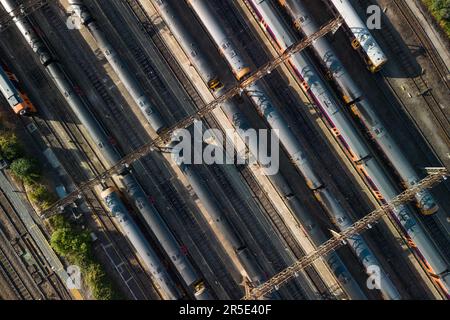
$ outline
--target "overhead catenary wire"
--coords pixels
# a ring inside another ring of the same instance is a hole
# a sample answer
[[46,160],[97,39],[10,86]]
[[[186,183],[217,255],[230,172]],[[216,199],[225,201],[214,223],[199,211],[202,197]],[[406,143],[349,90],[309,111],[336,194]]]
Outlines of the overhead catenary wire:
[[447,178],[450,174],[445,168],[436,168],[429,171],[429,175],[411,188],[407,189],[386,203],[356,222],[350,227],[339,233],[334,233],[334,236],[320,246],[314,251],[296,261],[294,264],[280,272],[258,287],[248,288],[247,292],[243,299],[248,300],[258,299],[273,291],[276,291],[282,285],[295,276],[299,272],[321,257],[335,250],[346,243],[346,239],[354,235],[359,234],[370,228],[374,224],[378,222],[382,217],[388,214],[397,206],[408,202],[415,198],[416,193],[434,186]]
[[84,191],[90,189],[115,174],[124,170],[124,168],[128,168],[130,164],[153,151],[165,150],[165,146],[170,142],[172,135],[176,130],[188,127],[193,124],[195,120],[202,118],[221,105],[225,101],[233,97],[242,93],[244,89],[248,87],[268,74],[285,62],[294,54],[303,50],[309,46],[317,39],[331,32],[335,32],[342,24],[342,19],[338,17],[325,24],[315,33],[290,47],[282,54],[265,64],[240,83],[229,89],[221,96],[215,99],[191,115],[171,126],[162,130],[157,138],[135,150],[124,157],[109,168],[94,178],[84,183],[79,185],[77,189],[62,199],[56,202],[49,208],[41,213],[41,218],[48,218],[56,214],[61,213],[63,208],[71,203],[76,199],[83,195]]

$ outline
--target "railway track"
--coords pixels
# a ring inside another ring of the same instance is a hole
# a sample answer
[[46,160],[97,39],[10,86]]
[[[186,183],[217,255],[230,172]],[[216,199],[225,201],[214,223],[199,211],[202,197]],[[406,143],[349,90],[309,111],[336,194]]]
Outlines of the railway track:
[[[118,242],[118,237],[113,235],[121,232],[112,220],[112,218],[104,207],[100,198],[94,191],[84,192],[84,200],[88,208],[92,214],[90,218],[93,220],[108,243],[113,244],[113,249],[120,258],[120,263],[128,262],[124,268],[131,274],[133,274],[135,279],[140,279],[136,274],[147,273],[140,263],[136,265],[130,261],[139,261],[128,244],[124,244],[123,241]],[[69,134],[70,138],[73,143],[71,146],[63,142],[63,139],[59,138],[56,132],[47,121],[35,118],[34,122],[40,132],[50,132],[45,137],[47,142],[52,149],[66,149],[75,146],[77,150],[86,154],[85,147],[86,143],[79,143],[78,138],[64,120],[60,122],[65,124],[63,127],[65,132]],[[75,159],[68,158],[60,161],[66,172],[70,172],[70,177],[74,183],[76,185],[86,179],[86,172],[76,164],[80,163]],[[85,161],[92,172],[98,172],[98,168],[87,155]],[[142,282],[136,286],[140,289],[140,294],[131,291],[132,296],[136,297],[141,296],[146,296],[142,288],[144,285]],[[116,186],[115,182],[105,181],[105,185],[112,185]],[[135,265],[136,270],[131,270],[129,265]],[[114,264],[116,262],[110,261]]]
[[181,84],[187,95],[193,100],[194,104],[199,107],[206,105],[195,87],[188,78],[170,50],[161,38],[158,32],[147,13],[138,0],[122,0],[122,3],[129,8],[141,25],[144,30],[148,35],[153,44],[158,50],[167,63],[173,74],[177,75],[176,79]]
[[[147,189],[154,190],[152,194],[161,194],[162,197],[169,206],[162,209],[159,204],[155,204],[159,211],[164,213],[163,218],[167,218],[172,216],[177,218],[176,224],[182,225],[185,230],[180,232],[187,232],[192,240],[192,245],[196,247],[197,251],[203,253],[208,252],[209,259],[200,258],[210,265],[209,269],[220,281],[225,290],[230,297],[240,297],[236,293],[237,288],[232,279],[227,273],[225,269],[222,261],[208,241],[206,232],[201,229],[207,226],[201,226],[193,213],[188,207],[185,201],[180,197],[179,192],[172,185],[172,177],[167,173],[170,169],[164,162],[163,158],[157,159],[152,155],[141,158],[135,165],[139,167],[139,172],[145,173],[147,179],[149,183],[146,183]],[[152,65],[148,57],[139,46],[131,45],[132,35],[124,29],[120,29],[121,36],[129,41],[135,59],[151,81],[152,85],[155,84],[159,92],[165,90],[159,88],[163,85],[159,77],[157,72]],[[126,137],[127,142],[131,142],[130,146],[133,150],[139,147],[145,142],[141,135],[138,135],[135,129],[128,125],[121,127],[121,136]],[[123,112],[116,112],[117,110],[111,113],[115,123],[125,124],[128,120],[124,118]],[[103,95],[102,98],[107,101],[110,108],[114,109],[115,102],[107,95]],[[179,116],[182,117],[186,114],[182,114],[178,112]],[[171,214],[164,212],[170,209]],[[178,239],[180,243],[183,243],[182,239]]]
[[[208,241],[205,241],[206,234],[202,231],[198,225],[197,220],[186,208],[185,204],[172,188],[167,187],[170,183],[168,179],[164,178],[165,176],[156,160],[151,157],[146,157],[134,165],[138,167],[140,172],[145,173],[147,180],[151,182],[151,186],[155,193],[160,192],[172,207],[174,217],[181,221],[179,225],[186,225],[190,227],[190,236],[194,236],[199,238],[195,245],[202,248],[201,252],[208,252],[209,257],[213,255],[214,250],[210,245]],[[122,136],[126,138],[129,147],[136,148],[140,146],[144,143],[141,137],[136,133],[134,128],[130,126],[127,118],[119,107],[114,101],[105,88],[105,84],[100,81],[93,66],[85,62],[83,57],[76,53],[77,64],[82,67],[83,71],[88,77],[96,91],[108,106],[108,110],[109,116],[114,123],[121,132]],[[241,296],[236,294],[237,287],[228,274],[226,279],[221,279],[221,282],[229,289],[225,290],[233,297],[237,298]],[[217,257],[211,267],[211,272],[217,275],[219,269],[224,271],[220,273],[226,275],[224,265],[220,263],[221,259]]]
[[[444,134],[449,145],[450,145],[450,124],[432,91],[428,86],[422,75],[416,76],[416,70],[410,56],[399,43],[390,29],[386,27],[380,35],[385,43],[396,57],[404,71],[411,77],[407,79],[414,85],[417,90],[417,94],[423,98],[426,106],[441,126],[441,130]],[[443,63],[429,39],[415,17],[413,15],[407,4],[404,4],[402,0],[394,0],[392,2],[403,16],[420,43],[425,42],[424,47],[427,51],[427,56],[432,62],[437,72],[443,77],[444,75],[442,67]],[[444,227],[441,224],[436,217],[424,217],[419,213],[417,215],[421,223],[430,234],[433,235],[433,240],[447,260],[450,261],[450,248]],[[395,86],[386,74],[381,70],[381,74],[384,78],[384,82],[388,87],[391,93],[395,96],[410,120],[414,123],[415,127],[420,128],[420,126],[409,111],[405,104],[406,104],[397,92]],[[419,130],[419,131],[427,145],[433,152],[436,159],[440,159],[433,147]],[[385,96],[387,101],[389,101],[384,89],[377,81],[376,85]],[[363,0],[362,2],[369,4],[369,0]],[[444,81],[444,82],[448,88],[448,82]]]
[[448,69],[446,65],[438,51],[433,44],[422,25],[416,17],[411,9],[405,2],[405,0],[393,0],[393,2],[396,6],[401,12],[406,19],[411,29],[417,37],[420,42],[424,47],[427,52],[427,56],[432,63],[435,68],[435,70],[440,76],[441,80],[444,84],[447,89],[450,90],[450,79]]
[[[71,299],[70,294],[45,259],[43,254],[28,231],[25,224],[4,192],[0,189],[0,218],[3,231],[0,229],[2,238],[1,241],[5,247],[3,252],[6,253],[8,248],[10,248],[10,253],[14,253],[15,259],[20,262],[21,267],[29,276],[33,284],[27,294],[23,293],[19,296],[23,299],[28,299],[33,289],[37,294],[33,294],[33,298],[54,299]],[[19,283],[16,285],[21,288],[24,286]]]
[[[317,132],[313,129],[308,120],[299,107],[299,103],[297,97],[293,97],[292,92],[286,87],[285,82],[275,71],[265,77],[271,92],[272,96],[276,98],[275,103],[286,106],[282,111],[287,114],[287,119],[294,119],[293,131],[298,135],[299,140],[306,140],[311,145],[323,143],[317,140]],[[230,14],[227,19],[233,30],[233,34],[239,34],[238,40],[243,48],[245,48],[252,62],[258,67],[267,62],[270,58],[261,47],[261,45],[252,32],[248,25],[241,23],[242,19],[237,19]],[[323,282],[315,269],[309,268],[306,270],[318,289],[324,299],[336,299],[334,292],[339,288],[328,288]],[[235,17],[241,15],[235,7],[232,0],[227,1],[215,1],[218,8],[218,12],[234,12]],[[315,151],[310,156],[315,158],[315,162],[330,168],[335,168],[336,164],[334,159],[322,158],[315,153],[320,153],[320,151]],[[335,228],[326,217],[321,217],[322,212],[314,215],[326,230]],[[294,245],[287,235],[283,235],[284,239],[287,240],[292,251],[298,257],[302,256],[303,254],[300,248],[295,248]],[[354,189],[347,188],[346,192],[342,199],[350,197],[356,199],[361,196]],[[333,177],[333,184],[342,186],[349,185],[344,175],[341,177]],[[280,220],[275,215],[271,214],[270,217],[277,226],[278,230],[284,233],[283,229],[286,228]],[[360,204],[349,209],[349,212],[367,212],[367,208]]]
[[[432,217],[425,217],[419,213],[415,214],[419,219],[421,223],[430,234],[433,235],[433,240],[436,244],[445,257],[446,257],[447,261],[450,261],[450,251],[449,242],[445,234],[445,230],[440,224],[438,218]],[[389,89],[392,94],[396,97],[399,102],[403,105],[402,98],[396,93],[394,85],[388,80],[390,79],[385,78],[385,82]],[[384,93],[384,89],[377,85],[380,90]],[[407,110],[405,106],[403,106],[403,110]],[[410,119],[413,119],[412,116],[409,116]],[[418,210],[413,210],[416,212]]]
[[[395,56],[401,67],[409,76],[407,79],[416,90],[417,96],[423,99],[427,108],[439,127],[442,137],[449,146],[450,144],[450,121],[442,109],[432,90],[428,85],[426,80],[422,74],[417,75],[417,71],[412,61],[409,53],[401,46],[391,30],[386,27],[379,35],[389,47],[392,52]],[[411,31],[415,36],[417,40],[423,47],[426,52],[426,57],[434,67],[434,71],[438,74],[446,88],[449,89],[448,71],[440,56],[421,25],[408,6],[401,0],[390,1],[404,18]],[[403,109],[418,129],[420,126],[405,106]],[[438,160],[439,158],[438,154],[434,148],[421,133],[428,146],[433,152]],[[381,74],[391,88],[394,89],[394,87],[385,73],[382,69]],[[365,0],[359,0],[364,4],[371,4],[371,1]]]
[[[383,235],[381,235],[379,230],[375,231],[371,233],[377,232],[378,236],[374,235],[370,238],[370,242],[376,245],[377,248],[384,248],[382,255],[386,258],[386,263],[393,266],[393,258],[392,251],[387,252],[388,244],[387,239],[385,239]],[[258,53],[252,55],[253,60],[255,61],[257,65],[265,62],[268,58],[261,57],[261,51],[255,50],[251,51]],[[305,116],[301,114],[297,108],[293,108],[292,117],[293,119],[304,118]],[[360,214],[368,211],[353,208],[348,212],[358,213],[352,215],[354,219],[357,219]],[[435,221],[427,222],[429,230],[435,230],[431,232],[437,232],[437,226]],[[283,92],[283,88],[277,84],[281,83],[274,81],[272,87],[275,92]],[[250,46],[250,44],[255,43],[250,39],[245,39],[241,45]],[[403,286],[409,290],[411,287],[410,282],[402,280]],[[304,128],[308,127],[310,132],[311,130],[309,123],[305,118],[305,123],[300,127]],[[398,267],[391,270],[399,270],[408,268],[408,266],[399,262],[399,264],[403,264],[401,268]],[[233,24],[237,24],[237,19],[233,19],[229,18],[228,21]],[[354,191],[350,198],[356,199],[359,197]],[[342,150],[348,157],[349,155],[346,149],[341,145]],[[237,25],[234,30],[236,33],[236,28],[243,30],[245,29],[241,26]],[[446,248],[445,241],[441,241],[441,247]],[[285,94],[284,97],[284,101],[288,100],[289,94]],[[344,179],[339,179],[338,186],[345,181]],[[358,170],[359,175],[364,179],[364,178]],[[266,76],[267,79],[273,74]],[[402,232],[396,225],[398,231]],[[315,136],[307,134],[306,136]],[[295,106],[295,102],[291,105]],[[321,113],[317,110],[316,110],[319,114]],[[416,290],[415,293],[420,292]],[[442,234],[441,230],[438,231]],[[221,10],[224,12],[227,10]],[[441,236],[440,240],[443,240]],[[324,121],[327,125],[328,128],[328,124]],[[239,39],[241,39],[240,35]],[[348,195],[346,195],[347,199]]]
[[[173,55],[166,46],[154,28],[153,24],[148,21],[149,18],[140,5],[138,1],[127,0],[127,4],[132,4],[131,8],[139,12],[140,19],[141,23],[144,22],[146,26],[145,30],[149,33],[154,43],[166,60],[166,62],[170,65],[171,69],[176,71],[177,76],[179,79],[179,75],[185,75],[178,63],[173,57]],[[180,81],[188,94],[198,107],[204,104],[197,91],[192,86],[191,82],[184,76]],[[233,205],[237,205],[237,210],[243,214],[248,210],[244,210],[239,202],[239,197],[236,196],[232,198]],[[208,123],[215,127],[219,127],[216,121],[211,117],[208,118]],[[247,224],[249,230],[253,229],[252,234],[258,234],[258,232],[251,223]],[[214,177],[220,180],[224,176],[216,171]],[[227,183],[222,184],[222,188],[229,189]],[[271,260],[280,262],[279,257],[276,260],[272,255]],[[232,192],[225,192],[231,196]],[[254,183],[252,187],[255,187]],[[300,295],[296,296],[300,298]],[[298,291],[298,287],[297,290],[292,292]]]
[[[94,191],[84,193],[85,203],[92,214],[91,217],[109,244],[113,244],[113,248],[117,255],[121,259],[120,263],[124,263],[124,261],[139,261],[133,253],[134,251],[128,245],[118,241],[112,234],[116,234],[121,232],[112,220],[112,218],[104,207],[100,198]],[[56,149],[60,148],[64,150],[66,148],[71,147],[64,143],[63,139],[59,138],[56,132],[47,121],[35,118],[34,122],[40,132],[50,132],[45,137],[47,142],[52,149]],[[77,159],[68,158],[60,161],[67,172],[70,172],[70,177],[73,181],[75,185],[86,179],[86,174],[83,169],[79,167]],[[129,262],[124,268],[131,274],[133,274],[135,279],[139,279],[138,274],[146,272],[140,263],[136,264]],[[71,140],[78,150],[83,153],[85,152],[83,146],[78,142],[76,137],[68,126],[64,124],[64,129],[66,133],[70,132]],[[98,172],[98,170],[89,157],[85,157],[86,162],[92,172]],[[142,282],[136,286],[140,289],[140,294],[145,297],[144,290],[141,288],[145,285]],[[130,270],[130,264],[135,265],[138,270]],[[115,185],[114,182],[108,181],[104,183],[110,185]],[[132,296],[137,297],[139,296],[136,292],[131,292]],[[64,120],[60,122],[65,123]],[[116,262],[110,261],[114,264]]]
[[[123,2],[127,4],[141,23],[145,31],[148,33],[154,44],[159,50],[161,54],[174,72],[188,94],[195,103],[197,107],[201,107],[204,103],[197,91],[192,85],[185,75],[182,69],[159,35],[153,24],[147,14],[138,1],[134,0],[124,0]],[[250,180],[250,177],[242,175],[244,179],[253,191],[259,194],[262,193],[257,191],[261,188],[254,179]],[[282,234],[287,237],[287,241],[293,246],[293,239],[284,226]],[[209,115],[207,121],[217,128],[221,128],[220,127],[215,119]],[[291,291],[296,298],[306,298],[303,294],[299,293],[299,288]],[[316,284],[321,282],[315,270],[313,278]],[[239,202],[239,197],[234,197],[233,203],[238,205],[238,209],[241,204]],[[221,180],[224,176],[216,170],[215,177]],[[271,209],[267,206],[260,206],[264,210],[272,210],[271,213],[275,213],[271,207]],[[280,263],[280,258],[274,258],[272,255],[271,260]],[[222,187],[225,189],[229,189],[229,187],[226,183],[222,183]],[[247,226],[251,229],[255,229],[252,223],[247,223]],[[279,217],[272,214],[271,219],[276,219],[280,221]],[[324,286],[322,282],[319,291],[324,292]],[[247,212],[244,210],[236,209],[240,212]],[[257,230],[252,234],[259,234]],[[231,195],[232,191],[226,193]],[[331,296],[328,292],[327,297]]]
[[[152,91],[153,98],[157,100],[157,104],[163,105],[168,112],[159,108],[163,113],[167,120],[171,119],[171,123],[183,119],[187,114],[185,111],[186,108],[177,108],[180,104],[174,96],[169,86],[165,85],[162,79],[163,75],[158,71],[155,65],[151,60],[139,42],[138,38],[134,34],[132,26],[118,28],[116,27],[127,23],[127,19],[121,14],[121,11],[129,12],[131,17],[136,20],[143,31],[147,33],[151,32],[151,26],[141,21],[147,17],[142,15],[142,11],[135,11],[141,6],[133,6],[134,2],[130,0],[124,1],[114,3],[111,8],[100,7],[101,12],[105,15],[110,22],[111,27],[123,42],[117,47],[126,47],[131,54],[130,55],[139,67],[139,73],[143,74],[150,85],[145,87]],[[164,54],[162,55],[157,52],[158,56],[153,58],[168,62],[169,56]],[[156,42],[158,40],[154,37],[148,37],[153,48]],[[172,64],[166,63],[169,68],[169,72],[173,72]],[[176,82],[180,87],[183,84],[176,78]]]
[[[252,211],[244,201],[239,196],[237,192],[225,175],[217,165],[213,165],[208,168],[213,172],[216,181],[225,194],[227,194],[228,201],[232,204],[235,211],[238,215],[239,219],[243,224],[239,222],[239,225],[245,225],[247,229],[251,231],[252,238],[257,244],[258,248],[264,248],[264,254],[270,263],[275,273],[280,271],[287,265],[282,256],[268,240],[268,236],[262,232],[263,228],[257,217],[249,212]],[[285,294],[290,295],[290,299],[297,299],[306,300],[306,297],[302,289],[295,283],[290,283],[286,290]],[[233,220],[228,212],[227,219]],[[272,238],[272,242],[277,240]],[[252,175],[248,171],[247,174]],[[251,186],[255,187],[255,183]],[[205,176],[202,177],[205,181]]]
[[[435,71],[440,77],[447,90],[450,90],[448,72],[445,64],[420,23],[415,16],[407,4],[405,4],[403,0],[393,0],[392,2],[405,19],[405,20],[419,42],[426,51],[426,56],[434,67]],[[422,75],[414,77],[414,67],[412,64],[410,59],[402,59],[402,64],[404,68],[410,76],[417,90],[417,95],[422,96],[431,113],[432,113],[436,121],[441,127],[445,135],[446,142],[450,145],[450,121],[440,106],[438,100]],[[394,48],[396,52],[400,50]]]
[[[417,89],[417,96],[423,98],[427,107],[431,114],[441,126],[441,131],[447,141],[449,136],[444,127],[448,126],[448,120],[446,124],[442,120],[445,116],[437,100],[422,74],[418,75],[409,53],[401,46],[390,28],[384,27],[382,32],[375,32],[392,52],[400,64],[400,66],[410,78],[406,78],[412,85],[412,87]],[[415,212],[419,222],[430,235],[432,240],[436,245],[441,254],[449,261],[449,242],[444,228],[438,218],[434,217],[425,217],[415,208],[412,210]],[[391,101],[390,95],[394,96],[410,120],[417,128],[421,128],[406,106],[407,102],[397,93],[395,86],[382,68],[379,72],[380,76],[380,81],[374,81],[375,85],[383,95],[386,101]],[[396,220],[391,218],[392,224],[402,236],[402,242],[410,247],[411,251],[421,266],[426,269],[423,264],[421,255],[412,247],[408,245],[408,237],[403,228],[399,226]],[[423,29],[414,17],[402,11],[401,0],[394,0],[390,2],[393,3],[406,20],[413,19],[423,32]],[[439,159],[438,154],[434,148],[420,130],[418,130],[427,146],[433,153],[436,159]],[[419,41],[421,41],[420,32],[415,29],[415,23],[408,23],[409,27],[414,33]],[[367,6],[373,4],[371,0],[359,0],[361,6]],[[429,42],[427,49],[433,51],[434,60],[438,56],[431,44]],[[436,69],[439,69],[440,62],[432,62]],[[405,288],[412,287],[405,282]],[[440,69],[439,72],[442,78],[443,73]],[[422,37],[429,39],[424,33]],[[396,171],[394,174],[399,181]],[[386,83],[386,87],[379,83]],[[369,140],[374,144],[372,140],[369,135]],[[375,149],[379,148],[375,144]],[[403,6],[408,7],[404,3]],[[431,283],[436,286],[434,282]],[[385,159],[384,155],[381,156]]]
[[[279,234],[281,239],[283,239],[285,245],[293,254],[296,260],[305,255],[305,253],[294,238],[283,220],[281,219],[279,214],[267,196],[256,181],[253,175],[248,168],[242,168],[241,173],[245,178],[250,187],[254,193],[254,197],[257,201],[259,205],[263,207],[275,231]],[[320,298],[328,300],[338,298],[333,294],[334,288],[330,288],[323,282],[318,273],[313,267],[305,269],[305,270],[317,289],[321,296]],[[295,292],[294,290],[289,292]]]
[[0,239],[1,244],[0,263],[3,269],[4,276],[9,275],[10,282],[18,293],[17,297],[21,299],[31,300],[32,299],[62,299],[66,298],[70,299],[70,295],[65,287],[61,285],[61,281],[58,277],[54,278],[55,273],[45,259],[33,239],[28,232],[27,228],[3,190],[0,190],[0,214],[1,218]]
[[[154,42],[168,63],[172,66],[172,70],[177,70],[177,75],[183,74],[182,70],[172,56],[173,56],[159,36],[152,23],[150,23],[149,18],[146,13],[140,5],[139,1],[131,0],[123,1],[128,3],[133,10],[138,13],[139,19],[145,27],[143,27],[155,41]],[[328,298],[332,296],[331,292],[326,292],[325,286],[319,278],[316,272],[311,269],[310,272],[311,277],[315,283],[319,287],[319,291],[323,293],[323,296]],[[242,176],[255,194],[262,194],[257,190],[261,188],[255,183],[255,179],[249,181],[248,177]],[[196,102],[197,106],[199,105],[200,98],[197,93],[193,96],[190,90],[187,90],[192,99]],[[290,237],[286,240],[292,244],[292,236],[286,233],[286,226],[282,232],[283,236]],[[220,127],[212,117],[208,117],[208,123],[213,123],[212,127]],[[263,212],[266,210],[271,210],[266,206],[261,206]],[[271,220],[275,219],[280,220],[279,215],[277,218],[272,214]],[[244,35],[248,34],[244,30],[240,34]],[[250,41],[244,41],[247,46],[250,42]],[[254,39],[247,38],[248,39],[253,43]],[[259,234],[256,230],[253,234]],[[254,225],[249,225],[250,229]],[[183,84],[187,81],[181,81]],[[204,104],[202,100],[200,104]],[[232,18],[231,21],[235,21]],[[280,228],[281,224],[278,225]]]
[[[112,244],[114,256],[119,257],[119,262],[122,272],[117,271],[122,277],[122,273],[132,275],[136,282],[133,288],[140,290],[137,293],[130,290],[132,297],[141,299],[158,297],[154,290],[146,289],[142,289],[147,286],[148,280],[145,269],[138,263],[129,263],[129,261],[139,261],[134,254],[134,250],[130,249],[129,244],[115,236],[119,231],[104,207],[99,197],[92,191],[85,193],[85,200],[88,208],[92,210],[92,223],[98,227],[107,243]],[[62,107],[64,102],[60,101],[54,104],[56,110],[62,118],[58,123],[66,136],[61,138],[56,132],[59,128],[54,128],[55,121],[51,122],[43,118],[34,117],[33,123],[39,131],[47,145],[54,150],[71,150],[75,147],[79,150],[83,160],[88,166],[88,172],[98,172],[102,166],[98,156],[90,146],[89,142],[76,124],[73,118],[70,118]],[[73,153],[69,156],[69,152],[61,152],[58,156],[64,166],[67,173],[71,173],[69,177],[75,185],[86,179],[86,170],[78,166],[79,158],[74,158]],[[43,81],[48,81],[43,74],[37,74],[33,73],[33,78]],[[51,7],[47,6],[42,9],[47,16]],[[111,263],[115,265],[111,257],[105,250]],[[130,281],[131,278],[122,280],[128,285],[126,281]],[[95,165],[90,156],[98,162]],[[133,270],[129,265],[134,265]],[[51,82],[48,86],[52,87]],[[52,13],[49,18],[52,19]]]
[[9,242],[6,238],[2,232],[0,232],[0,272],[6,280],[18,298],[24,300],[35,300],[32,294],[32,290],[38,290],[37,287],[31,288],[23,282],[22,276],[18,270],[17,262],[12,261],[8,256],[11,254],[7,252],[5,248]]

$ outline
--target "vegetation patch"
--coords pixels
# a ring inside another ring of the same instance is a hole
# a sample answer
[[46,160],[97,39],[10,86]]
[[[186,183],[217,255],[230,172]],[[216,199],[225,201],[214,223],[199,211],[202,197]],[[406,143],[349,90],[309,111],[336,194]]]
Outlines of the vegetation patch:
[[9,170],[13,176],[24,184],[24,187],[29,198],[39,209],[44,210],[48,208],[56,199],[54,193],[50,192],[46,186],[41,182],[42,177],[40,168],[37,160],[26,155],[23,148],[16,135],[12,132],[7,130],[0,131],[0,151],[2,158],[10,164]]
[[423,2],[428,8],[431,13],[445,32],[449,38],[450,36],[450,0],[422,0]]
[[107,277],[101,265],[96,260],[92,253],[92,241],[88,232],[80,229],[76,226],[72,224],[65,218],[61,214],[50,218],[50,224],[53,230],[50,243],[56,252],[68,260],[72,264],[79,266],[85,283],[91,291],[95,299],[102,300],[113,300],[121,298],[111,282]]
[[32,202],[38,204],[44,210],[48,208],[55,202],[56,198],[54,194],[48,191],[47,187],[45,185],[38,183],[34,183],[31,187],[28,192],[29,197]]
[[2,152],[3,157],[10,162],[11,162],[16,159],[21,158],[24,154],[23,150],[18,140],[16,135],[12,133],[7,131],[3,131],[0,135],[0,148]]
[[[61,215],[57,215],[49,219],[50,228],[52,229],[51,244],[52,248],[61,256],[65,258],[69,263],[80,267],[84,281],[95,299],[102,300],[123,299],[115,289],[105,273],[101,265],[95,258],[92,253],[92,241],[88,232],[73,224]],[[56,195],[47,188],[43,183],[43,179],[39,165],[37,160],[26,155],[23,148],[16,135],[11,131],[4,129],[0,131],[0,156],[9,163],[9,168],[12,175],[23,183],[28,199],[41,210],[49,208],[57,199]]]

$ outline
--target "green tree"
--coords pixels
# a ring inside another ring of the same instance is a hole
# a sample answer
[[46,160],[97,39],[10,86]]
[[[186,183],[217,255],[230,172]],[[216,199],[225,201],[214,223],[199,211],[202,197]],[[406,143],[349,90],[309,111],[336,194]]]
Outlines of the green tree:
[[114,292],[112,285],[107,278],[105,273],[99,263],[92,263],[87,269],[85,279],[88,284],[92,289],[92,293],[95,298],[99,300],[111,300],[117,298]]
[[91,253],[90,242],[91,240],[87,232],[78,232],[69,227],[65,227],[55,231],[51,237],[51,244],[57,253],[65,257],[71,258],[76,263],[83,267],[87,266],[91,261]]
[[63,215],[53,215],[55,216],[51,216],[48,220],[52,229],[55,230],[65,228],[70,228],[70,224]]
[[77,230],[63,215],[59,215],[50,218],[50,224],[55,230],[52,234],[50,242],[54,250],[60,255],[68,259],[69,262],[80,266],[84,281],[90,289],[95,299],[100,300],[109,300],[122,299],[123,297],[118,293],[113,284],[108,278],[101,265],[96,261],[92,255],[91,248],[92,243],[88,232]]
[[39,184],[35,184],[31,186],[31,190],[29,192],[30,199],[35,203],[37,203],[41,208],[45,209],[47,208],[56,200],[54,194],[48,191],[48,190],[45,185]]
[[39,180],[41,176],[36,162],[34,159],[24,158],[20,158],[13,161],[10,167],[13,174],[24,182],[30,184],[32,184]]
[[2,153],[2,154],[8,161],[12,161],[19,158],[23,156],[23,150],[18,140],[16,135],[13,133],[7,132],[3,132],[5,133],[0,134],[0,149]]
[[423,0],[423,1],[428,7],[432,14],[438,22],[441,27],[445,30],[448,36],[450,36],[450,0]]

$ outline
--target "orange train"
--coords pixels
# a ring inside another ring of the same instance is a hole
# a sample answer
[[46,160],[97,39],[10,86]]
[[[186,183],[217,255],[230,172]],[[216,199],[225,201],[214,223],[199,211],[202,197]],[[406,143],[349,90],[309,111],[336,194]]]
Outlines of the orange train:
[[0,69],[0,90],[2,94],[8,102],[14,112],[19,115],[24,116],[28,116],[33,114],[37,112],[36,108],[31,102],[28,97],[20,88],[18,80],[16,76],[11,72],[2,66]]

